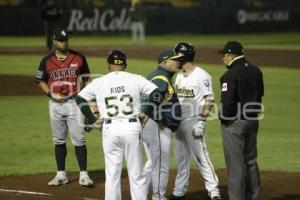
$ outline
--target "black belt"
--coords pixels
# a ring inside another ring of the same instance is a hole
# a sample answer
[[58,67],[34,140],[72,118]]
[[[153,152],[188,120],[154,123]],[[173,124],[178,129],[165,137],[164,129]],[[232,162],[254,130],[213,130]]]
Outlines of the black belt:
[[[128,121],[129,123],[136,122],[137,122],[137,118],[129,118]],[[108,119],[103,122],[106,124],[111,124],[112,123],[112,119]]]

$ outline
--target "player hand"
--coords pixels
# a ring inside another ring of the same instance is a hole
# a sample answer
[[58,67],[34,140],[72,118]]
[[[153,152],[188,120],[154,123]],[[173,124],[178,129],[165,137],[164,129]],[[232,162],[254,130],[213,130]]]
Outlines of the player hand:
[[138,118],[140,119],[140,121],[143,128],[149,119],[149,117],[144,113],[142,112],[138,114]]
[[102,119],[98,119],[95,123],[91,124],[85,124],[84,126],[84,130],[87,132],[89,132],[93,129],[100,129],[98,130],[102,131],[104,120]]
[[92,124],[88,122],[87,118],[84,118],[84,130],[87,132],[89,132],[93,129],[100,129],[98,130],[102,131],[104,120],[105,119],[100,118],[100,114],[98,113],[94,113],[95,117],[97,118],[96,122],[95,122]]
[[166,126],[164,123],[160,122],[159,122],[158,126],[159,124],[159,130],[163,130],[167,127]]
[[198,121],[195,125],[194,123],[193,130],[193,138],[196,139],[200,139],[204,134],[205,130],[205,126],[206,122],[204,121],[200,121],[202,120]]
[[105,119],[102,119],[98,118],[96,122],[93,124],[93,128],[100,129],[98,130],[102,131],[104,120]]
[[65,102],[66,100],[66,96],[62,95],[63,94],[56,93],[48,92],[48,96],[54,100],[54,101],[59,102]]

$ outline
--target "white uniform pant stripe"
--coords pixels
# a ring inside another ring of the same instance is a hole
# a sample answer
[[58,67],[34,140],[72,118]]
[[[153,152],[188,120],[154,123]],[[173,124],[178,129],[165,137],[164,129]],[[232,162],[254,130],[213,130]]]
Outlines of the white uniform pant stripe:
[[205,139],[205,137],[201,137],[200,139],[202,144],[204,155],[207,165],[208,164],[211,171],[213,175],[215,182],[219,183],[218,182],[218,178],[214,170],[214,168],[210,160],[208,151],[207,150]]

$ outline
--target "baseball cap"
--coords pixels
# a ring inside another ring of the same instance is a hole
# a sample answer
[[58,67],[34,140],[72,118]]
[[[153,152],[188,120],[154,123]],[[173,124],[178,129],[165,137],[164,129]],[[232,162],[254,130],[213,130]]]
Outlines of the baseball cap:
[[62,41],[67,41],[69,37],[69,34],[66,29],[62,28],[59,28],[55,30],[53,35],[53,39],[55,40]]
[[125,53],[119,50],[113,50],[110,52],[109,53],[107,57],[107,62],[110,64],[118,65],[122,65],[126,66],[127,64],[126,59],[127,61]]
[[165,60],[173,60],[178,59],[184,56],[182,55],[184,54],[179,53],[181,54],[176,54],[173,50],[169,49],[162,51],[157,58],[157,62],[160,63]]
[[228,41],[225,45],[223,49],[218,51],[218,53],[224,54],[229,53],[233,54],[242,55],[244,54],[243,49],[243,47],[239,42],[235,41]]

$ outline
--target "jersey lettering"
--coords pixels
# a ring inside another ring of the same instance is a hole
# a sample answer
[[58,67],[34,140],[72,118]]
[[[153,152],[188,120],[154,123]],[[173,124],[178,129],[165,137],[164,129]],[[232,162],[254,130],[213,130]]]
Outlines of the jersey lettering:
[[52,80],[57,80],[62,79],[66,77],[76,77],[76,73],[77,69],[75,68],[63,68],[65,69],[60,69],[51,71],[50,70],[49,75]]
[[194,89],[190,89],[186,88],[185,87],[181,88],[177,85],[176,86],[176,91],[178,95],[179,98],[194,98],[195,96],[195,94]]
[[109,90],[111,90],[111,94],[114,94],[117,93],[115,94],[125,92],[125,86],[120,86],[118,87],[114,87]]

